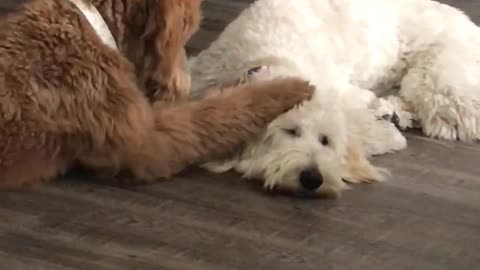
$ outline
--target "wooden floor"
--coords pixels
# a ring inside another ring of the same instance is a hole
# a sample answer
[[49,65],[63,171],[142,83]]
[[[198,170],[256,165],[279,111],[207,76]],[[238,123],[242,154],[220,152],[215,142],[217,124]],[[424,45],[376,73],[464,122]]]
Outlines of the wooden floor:
[[[209,175],[195,171],[169,182],[129,190],[103,186],[80,178],[60,181],[34,192],[0,193],[0,270],[64,270],[78,269],[93,270],[172,269],[213,270],[217,269],[262,270],[344,269],[363,270],[427,270],[480,269],[480,146],[433,141],[412,133],[409,137],[409,150],[375,159],[375,163],[390,169],[393,174],[392,180],[384,185],[358,187],[348,192],[339,201],[305,200],[267,195],[233,175]],[[204,48],[245,5],[246,1],[222,0],[205,0],[206,20],[202,30],[190,45],[192,53]],[[476,0],[450,0],[480,21],[480,1]]]

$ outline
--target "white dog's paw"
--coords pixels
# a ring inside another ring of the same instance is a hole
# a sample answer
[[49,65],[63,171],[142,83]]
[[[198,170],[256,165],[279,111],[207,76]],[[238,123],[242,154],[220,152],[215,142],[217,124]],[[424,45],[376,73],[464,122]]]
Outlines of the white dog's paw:
[[380,155],[394,152],[402,150],[407,147],[407,140],[405,137],[394,124],[386,121],[381,120],[377,120],[377,123],[368,131],[363,135],[363,147],[367,155],[370,156]]
[[423,130],[425,134],[430,137],[435,138],[449,140],[455,140],[458,138],[458,134],[456,124],[443,117],[439,115],[435,115],[428,121],[423,124]]
[[398,129],[403,130],[418,127],[417,120],[415,116],[411,111],[410,107],[398,96],[389,96],[386,98],[379,98],[371,104],[370,108],[373,112],[377,119],[382,119],[390,122],[394,124]]
[[459,124],[457,124],[457,132],[458,138],[462,141],[473,141],[480,142],[480,103],[478,103],[476,108],[468,113],[463,111],[461,114],[461,120]]
[[476,141],[480,140],[480,117],[475,117],[466,115],[464,118],[459,121],[454,121],[441,115],[434,115],[430,120],[423,123],[423,132],[428,136],[434,138],[449,140],[459,140],[467,142]]
[[233,169],[235,166],[237,162],[238,161],[232,160],[227,160],[225,161],[214,161],[210,162],[200,165],[200,169],[201,168],[214,173],[224,173]]
[[465,142],[480,141],[480,101],[469,100],[465,102],[455,102],[455,104],[449,104],[449,106],[444,106],[438,107],[436,111],[424,111],[424,116],[422,124],[423,132],[429,137],[448,140],[460,140]]
[[373,113],[377,119],[382,119],[387,121],[391,121],[395,113],[395,108],[393,104],[387,100],[383,98],[378,98],[376,99],[370,103],[369,108]]
[[359,178],[353,177],[349,174],[345,174],[342,178],[343,181],[348,184],[371,184],[380,183],[385,181],[385,177],[381,173],[388,174],[388,170],[381,168],[377,168],[377,172],[378,176],[377,177],[363,178]]
[[396,128],[397,126],[390,123],[391,137],[390,136],[391,139],[389,143],[390,148],[390,152],[393,152],[402,150],[406,148],[407,146],[407,140],[405,136]]
[[397,128],[401,130],[405,130],[410,128],[414,128],[416,125],[414,121],[414,117],[413,117],[412,113],[405,111],[395,111],[391,119],[390,120]]
[[397,116],[392,119],[392,123],[393,123],[401,130],[405,130],[411,128],[419,128],[418,118],[413,112],[411,106],[406,103],[401,97],[392,95],[385,98],[394,108],[394,116]]
[[342,180],[346,183],[351,184],[373,184],[377,183],[384,182],[386,178],[389,174],[388,170],[383,168],[379,168],[369,164],[368,166],[364,165],[360,167],[351,167],[346,170],[342,176]]
[[347,183],[353,184],[370,183],[376,183],[385,181],[388,171],[382,168],[375,167],[368,159],[368,155],[363,146],[352,142],[352,144],[348,145],[345,157],[344,164],[344,168],[342,174],[342,180]]

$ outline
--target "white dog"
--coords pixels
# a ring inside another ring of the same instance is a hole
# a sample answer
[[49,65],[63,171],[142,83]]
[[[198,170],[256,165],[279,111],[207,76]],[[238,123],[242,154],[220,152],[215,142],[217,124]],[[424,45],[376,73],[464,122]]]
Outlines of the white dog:
[[253,74],[252,79],[267,79],[282,76],[299,76],[311,81],[317,87],[317,94],[313,101],[289,112],[272,123],[262,138],[246,147],[238,156],[229,160],[207,164],[208,169],[222,171],[234,168],[248,177],[264,179],[266,186],[299,191],[337,193],[345,187],[342,177],[354,182],[381,179],[379,172],[365,159],[370,155],[402,149],[406,144],[402,135],[388,122],[376,119],[386,113],[395,117],[398,125],[405,129],[418,122],[426,134],[432,137],[455,140],[472,141],[480,139],[480,29],[458,9],[428,0],[258,0],[233,21],[209,48],[190,60],[194,96],[200,96],[208,86],[231,82],[246,70],[258,66],[266,67]]

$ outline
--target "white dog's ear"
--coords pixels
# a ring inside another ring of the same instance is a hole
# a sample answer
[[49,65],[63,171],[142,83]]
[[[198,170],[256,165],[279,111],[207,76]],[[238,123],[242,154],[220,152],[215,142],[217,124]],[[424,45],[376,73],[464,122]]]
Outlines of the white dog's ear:
[[355,142],[352,142],[347,145],[347,149],[344,164],[343,174],[342,177],[345,182],[352,183],[371,183],[384,181],[384,177],[381,173],[379,168],[373,166],[367,158],[364,152],[359,144]]

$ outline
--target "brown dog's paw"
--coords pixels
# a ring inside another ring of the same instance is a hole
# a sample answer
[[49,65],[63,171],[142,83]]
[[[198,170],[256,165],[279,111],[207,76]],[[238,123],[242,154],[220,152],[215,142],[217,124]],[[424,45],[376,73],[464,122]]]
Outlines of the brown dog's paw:
[[284,79],[276,79],[271,81],[267,81],[256,83],[255,84],[259,86],[255,90],[261,91],[265,96],[261,99],[265,101],[265,104],[270,103],[269,105],[277,108],[281,110],[281,112],[285,112],[291,109],[295,106],[300,104],[303,102],[311,99],[313,95],[315,88],[308,82],[304,80],[297,78],[286,78]]
[[[152,103],[158,102],[166,104],[172,104],[187,101],[189,97],[190,93],[190,87],[189,82],[176,82],[174,83],[166,84],[159,86],[155,87],[155,91],[152,91],[151,95],[149,98]],[[187,78],[182,80],[188,80]]]
[[303,102],[311,99],[315,90],[314,86],[307,81],[295,78],[289,78],[287,79],[283,79],[279,81],[279,88],[281,96],[280,95],[279,99],[285,107],[287,111],[292,107],[299,104]]

